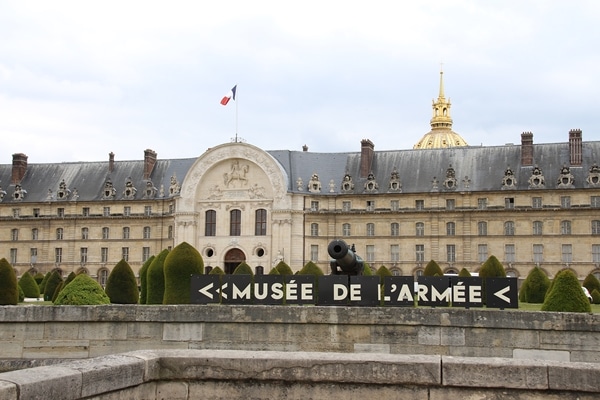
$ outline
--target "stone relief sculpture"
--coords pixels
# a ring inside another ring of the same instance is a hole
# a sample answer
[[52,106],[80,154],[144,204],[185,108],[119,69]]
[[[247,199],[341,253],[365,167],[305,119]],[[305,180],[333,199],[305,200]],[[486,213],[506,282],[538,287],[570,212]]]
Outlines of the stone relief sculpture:
[[451,163],[446,171],[446,178],[443,183],[444,186],[446,190],[456,190],[457,182],[455,175],[455,171],[452,166]]
[[56,195],[56,199],[59,200],[67,200],[71,192],[68,188],[64,180],[64,179],[59,183],[59,188]]
[[376,192],[378,189],[378,183],[376,182],[374,174],[370,172],[367,177],[367,180],[364,185],[364,191],[369,192]]
[[565,165],[564,164],[560,171],[560,174],[557,181],[557,187],[560,188],[573,188],[574,182],[574,176],[570,173],[570,168]]
[[504,173],[504,176],[502,180],[502,189],[510,189],[514,188],[517,184],[517,181],[514,175],[513,171],[510,166],[508,166]]
[[391,173],[391,175],[389,185],[388,187],[389,191],[400,192],[402,192],[402,184],[399,177],[399,173],[395,167]]
[[596,187],[600,186],[600,167],[596,164],[598,163],[595,163],[590,167],[589,172],[585,182],[587,182],[589,186]]
[[255,184],[250,188],[248,190],[248,194],[251,199],[256,199],[265,198],[265,188],[256,184]]
[[109,200],[113,199],[116,195],[116,190],[114,187],[112,182],[109,177],[105,182],[103,191],[103,195],[102,199],[105,200]]
[[177,195],[179,195],[181,188],[175,174],[170,178],[169,196],[171,197]]
[[317,174],[313,173],[311,177],[311,179],[308,184],[308,191],[312,193],[317,193],[321,192],[321,183]]
[[544,188],[545,186],[545,179],[542,170],[536,165],[535,165],[531,176],[528,181],[529,183],[529,188]]
[[127,177],[125,185],[125,188],[123,192],[123,198],[126,199],[130,200],[135,198],[135,195],[137,191],[132,181],[131,177]]
[[242,166],[240,165],[238,160],[232,161],[230,172],[228,173],[224,173],[224,182],[225,186],[229,188],[230,185],[235,183],[241,186],[245,186],[248,184],[248,180],[246,176],[249,170],[249,166],[247,164]]

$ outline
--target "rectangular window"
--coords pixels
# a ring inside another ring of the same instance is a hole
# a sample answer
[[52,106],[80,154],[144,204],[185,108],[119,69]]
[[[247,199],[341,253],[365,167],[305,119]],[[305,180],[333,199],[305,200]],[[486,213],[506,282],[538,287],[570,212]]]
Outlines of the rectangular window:
[[[215,236],[216,234],[216,211],[214,210],[208,210],[205,214],[205,236]],[[172,230],[171,228],[171,232],[172,234]]]
[[592,235],[600,235],[600,220],[592,220]]
[[33,208],[33,216],[37,218],[38,217],[40,217],[40,209],[38,208]]
[[82,240],[87,240],[89,237],[89,229],[86,227],[85,227],[81,229],[81,232]]
[[145,206],[144,209],[144,215],[147,216],[151,216],[152,214],[152,206]]
[[56,264],[60,264],[62,261],[62,248],[55,248],[55,262]]
[[143,247],[142,252],[142,262],[146,262],[150,257],[150,247]]
[[478,247],[478,261],[481,263],[485,262],[488,258],[488,251],[487,244],[479,244]]
[[122,259],[126,261],[129,261],[129,248],[127,247],[123,247],[122,250]]
[[453,222],[448,222],[446,225],[446,232],[448,236],[454,236],[455,234],[455,223]]
[[570,235],[571,233],[571,221],[565,220],[566,221],[561,221],[561,234],[564,235]]
[[515,245],[513,244],[506,244],[505,247],[505,261],[508,262],[515,262]]
[[20,214],[20,209],[18,208],[14,208],[12,209],[13,217],[14,218],[19,218]]
[[345,223],[342,227],[342,235],[345,236],[351,236],[351,224]]
[[58,208],[57,211],[57,215],[59,218],[63,218],[65,215],[65,209],[63,208]]
[[144,227],[143,230],[143,239],[150,239],[151,237],[151,228],[149,227]]
[[30,248],[30,261],[32,265],[36,264],[37,260],[38,250],[37,248]]
[[313,211],[318,211],[319,209],[319,202],[317,201],[311,201],[310,210]]
[[424,223],[422,222],[417,222],[415,228],[416,226],[416,236],[424,236]]
[[415,254],[416,262],[424,262],[425,258],[425,254],[424,245],[422,244],[418,244],[416,245],[415,246]]
[[58,228],[56,231],[56,239],[59,240],[63,240],[64,231],[63,228]]
[[83,216],[85,217],[89,217],[90,215],[90,208],[88,207],[83,207],[82,212]]
[[456,260],[456,250],[455,245],[448,245],[446,246],[447,252],[447,262],[454,263]]
[[514,198],[505,198],[505,209],[513,209],[515,205],[515,202]]
[[130,237],[130,228],[128,227],[123,227],[123,239],[129,239]]
[[172,239],[173,237],[173,227],[174,226],[170,225],[168,227],[168,233],[167,235],[168,239]]
[[392,223],[391,226],[391,236],[399,236],[400,232],[400,227],[399,223]]
[[391,212],[392,211],[398,211],[399,209],[399,200],[391,200],[390,205]]
[[310,249],[310,253],[311,261],[316,262],[318,261],[318,245],[311,245]]
[[561,202],[561,208],[570,208],[571,206],[571,197],[569,196],[561,196],[560,200]]
[[532,200],[532,208],[539,209],[543,208],[542,207],[542,197],[533,197]]
[[533,230],[533,235],[537,236],[541,236],[543,233],[543,222],[541,221],[533,221],[533,226],[532,224]]
[[369,262],[374,262],[375,260],[375,246],[373,245],[367,245],[366,248],[366,261]]
[[375,236],[375,224],[373,223],[369,223],[366,225],[367,235],[368,236]]
[[391,262],[396,263],[400,261],[400,247],[398,244],[394,244],[390,246],[390,256]]
[[109,239],[109,228],[107,227],[103,227],[102,230],[102,238],[105,239]]
[[255,235],[258,236],[265,236],[267,233],[267,211],[264,209],[258,209],[255,213]]
[[596,208],[600,208],[600,196],[591,196],[590,201],[590,203],[591,207]]
[[570,244],[564,244],[561,246],[562,258],[562,262],[565,263],[571,263],[572,261],[572,245]]
[[175,211],[175,205],[174,203],[170,203],[168,209],[169,214],[173,214]]
[[455,208],[455,199],[446,199],[446,210],[454,210]]
[[375,211],[375,201],[371,200],[367,200],[369,201],[366,201],[366,211]]
[[600,244],[595,244],[593,245],[592,246],[592,262],[597,263],[595,264],[600,264]]
[[349,201],[343,201],[342,204],[342,210],[345,212],[351,211],[351,202]]
[[101,250],[101,262],[103,263],[107,263],[108,261],[108,248],[104,247],[102,247]]
[[33,228],[31,232],[32,232],[32,240],[38,240],[39,234],[39,230],[37,228]]
[[478,198],[478,209],[483,210],[483,209],[487,209],[487,198]]
[[80,248],[80,261],[82,264],[87,263],[88,259],[88,249],[86,248]]
[[105,217],[109,217],[110,215],[110,207],[103,207],[103,216]]
[[319,225],[316,223],[312,223],[311,226],[311,236],[313,236],[314,237],[319,235]]
[[487,222],[483,221],[479,221],[481,222],[478,222],[478,235],[481,236],[487,236]]
[[416,200],[415,202],[415,206],[416,210],[424,210],[424,200]]
[[15,248],[11,248],[10,251],[10,264],[14,266],[17,262],[17,249]]
[[230,236],[240,236],[241,234],[241,211],[239,210],[231,210],[230,215]]
[[18,241],[19,231],[20,230],[16,229],[17,228],[11,230],[11,240],[14,241]]
[[131,207],[129,206],[125,206],[124,208],[123,215],[126,216],[130,216],[131,214]]
[[534,244],[533,247],[533,262],[537,264],[539,264],[543,262],[543,245],[541,244]]

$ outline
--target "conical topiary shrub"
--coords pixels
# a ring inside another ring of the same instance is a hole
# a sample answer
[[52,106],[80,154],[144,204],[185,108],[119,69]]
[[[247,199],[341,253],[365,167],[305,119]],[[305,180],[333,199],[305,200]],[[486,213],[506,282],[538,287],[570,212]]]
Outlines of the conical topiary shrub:
[[595,290],[596,290],[600,291],[600,281],[596,277],[595,275],[591,273],[587,275],[582,284],[582,286],[586,287],[590,293],[590,294]]
[[506,273],[503,266],[497,258],[492,254],[483,264],[479,271],[479,277],[483,278],[496,277],[506,277]]
[[366,263],[364,263],[364,267],[362,273],[363,276],[373,276],[374,273],[372,268],[371,268],[370,264]]
[[292,270],[289,265],[284,262],[285,261],[280,261],[275,267],[281,276],[282,275],[292,275],[294,274]]
[[51,301],[54,302],[58,296],[58,295],[62,289],[65,285],[65,281],[61,280],[56,287],[52,296]]
[[153,254],[145,261],[141,268],[139,272],[140,282],[141,293],[140,294],[140,304],[146,304],[147,300],[147,272],[149,267],[155,258]]
[[53,296],[56,289],[62,280],[62,278],[58,270],[56,269],[51,272],[50,276],[46,282],[46,285],[44,291],[44,301],[52,301]]
[[323,276],[324,274],[320,267],[317,266],[314,262],[310,261],[308,261],[305,265],[298,273],[298,275],[306,275]]
[[25,298],[25,295],[21,287],[22,286],[17,285],[18,287],[18,295],[19,303],[24,302]]
[[592,296],[593,302],[595,304],[600,304],[600,291],[599,291],[595,289],[589,294]]
[[200,275],[204,273],[204,264],[201,254],[192,246],[188,242],[183,242],[178,245],[169,253],[164,262],[165,290],[163,304],[191,304],[191,279],[192,275]]
[[235,269],[233,273],[233,275],[254,275],[252,270],[250,266],[245,262],[241,262]]
[[110,300],[109,298],[100,284],[86,274],[81,273],[76,276],[58,295],[54,302],[55,305],[95,305],[110,304]]
[[519,294],[519,299],[524,302],[533,303],[543,303],[547,292],[551,282],[542,269],[537,266],[530,271],[521,288],[521,292]]
[[129,264],[123,259],[118,262],[112,270],[107,279],[105,291],[112,304],[138,304],[139,298],[139,293],[137,285],[137,280]]
[[551,286],[547,294],[541,309],[543,311],[572,312],[591,312],[591,306],[589,300],[585,295],[574,272],[568,269],[564,269],[557,273]]
[[433,260],[431,260],[426,266],[424,272],[423,271],[423,276],[443,276],[443,272],[439,265]]
[[275,267],[274,267],[269,271],[268,275],[281,275],[277,268]]
[[465,268],[463,267],[459,272],[458,276],[463,278],[470,277],[472,276],[470,272]]
[[157,255],[148,268],[146,279],[147,279],[147,289],[146,304],[163,304],[164,293],[165,289],[164,268],[164,261],[170,251],[166,248]]
[[39,286],[29,272],[25,272],[21,277],[18,282],[19,285],[23,291],[25,298],[39,298],[40,296]]
[[388,276],[393,276],[390,270],[384,265],[383,265],[377,270],[376,275],[380,277],[380,282],[383,283],[385,277]]
[[40,284],[40,293],[42,296],[45,292],[45,290],[46,284],[49,278],[52,273],[52,271],[50,271],[46,273]]
[[33,277],[38,285],[39,286],[40,286],[45,276],[39,272]]
[[0,305],[14,305],[18,304],[19,300],[19,287],[14,269],[6,259],[2,258],[0,261]]
[[225,272],[219,267],[214,267],[209,273],[209,275],[225,275]]

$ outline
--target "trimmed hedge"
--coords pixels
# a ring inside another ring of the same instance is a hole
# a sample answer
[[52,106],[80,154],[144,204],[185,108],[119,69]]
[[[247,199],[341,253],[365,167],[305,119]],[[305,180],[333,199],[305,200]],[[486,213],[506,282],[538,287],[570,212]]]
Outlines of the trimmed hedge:
[[236,267],[233,273],[233,275],[254,275],[254,274],[251,268],[247,263],[243,261]]
[[209,275],[225,275],[225,272],[219,267],[214,267],[209,273]]
[[44,301],[52,301],[53,296],[56,289],[62,280],[61,276],[57,269],[54,269],[50,274],[45,286],[44,293]]
[[110,300],[109,298],[100,284],[86,274],[82,273],[76,276],[58,295],[54,303],[56,305],[95,305],[110,304]]
[[14,305],[18,304],[19,300],[19,287],[14,269],[6,259],[2,258],[0,261],[0,305]]
[[426,266],[423,273],[423,276],[443,276],[443,272],[439,265],[433,260],[431,260]]
[[294,274],[292,270],[289,265],[284,262],[285,261],[281,261],[276,265],[275,269],[276,268],[280,275],[292,275]]
[[465,268],[463,267],[460,271],[458,275],[460,277],[470,277],[472,276],[470,272]]
[[147,291],[146,304],[163,304],[164,293],[165,289],[164,270],[164,261],[170,251],[167,249],[163,249],[155,258],[150,265],[147,271]]
[[524,302],[533,303],[543,303],[548,290],[551,284],[550,280],[542,269],[536,266],[529,273],[522,285],[519,295],[519,299]]
[[174,248],[166,257],[164,263],[165,291],[163,299],[163,304],[191,304],[191,279],[192,275],[200,275],[204,273],[204,264],[201,254],[192,246],[186,242],[182,242]]
[[317,266],[314,262],[310,261],[308,261],[304,266],[298,273],[298,275],[306,275],[323,276],[324,274],[320,267]]
[[564,269],[557,273],[543,303],[541,310],[544,311],[571,312],[591,312],[591,307],[590,302],[584,293],[574,272],[568,269]]
[[25,297],[30,298],[36,298],[36,299],[40,297],[40,292],[39,287],[35,280],[29,272],[25,272],[21,277],[18,282],[19,285],[23,291]]
[[116,264],[116,265],[112,270],[107,279],[105,291],[112,304],[138,304],[139,298],[139,293],[137,285],[137,280],[129,264],[123,259]]
[[139,274],[141,291],[139,304],[146,304],[147,300],[147,272],[149,267],[155,258],[155,256],[153,255],[147,259],[144,263],[140,269]]

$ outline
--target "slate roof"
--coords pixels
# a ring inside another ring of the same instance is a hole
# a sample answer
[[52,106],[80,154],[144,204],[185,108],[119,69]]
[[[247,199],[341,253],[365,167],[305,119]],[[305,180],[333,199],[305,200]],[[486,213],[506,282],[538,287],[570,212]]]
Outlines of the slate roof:
[[[437,149],[375,151],[372,164],[372,174],[379,187],[377,193],[387,193],[392,171],[397,170],[402,186],[402,193],[423,193],[432,191],[434,177],[439,181],[438,188],[440,192],[449,191],[443,185],[449,165],[454,169],[457,183],[456,191],[494,191],[502,189],[502,181],[507,166],[513,170],[518,183],[515,190],[530,190],[528,181],[534,166],[521,166],[521,145],[506,145],[504,146],[460,147]],[[111,180],[117,192],[115,199],[122,199],[126,181],[130,177],[137,190],[135,200],[141,200],[147,181],[143,180],[144,160],[114,161],[114,169],[109,173],[109,162],[73,162],[65,163],[29,164],[20,185],[28,192],[22,202],[47,202],[49,189],[56,194],[63,179],[71,191],[77,189],[80,201],[91,201],[102,200],[104,185],[107,179]],[[351,176],[355,185],[350,194],[365,194],[364,185],[366,178],[360,178],[361,152],[335,153],[318,153],[301,151],[275,150],[267,152],[281,164],[288,177],[288,191],[295,193],[308,193],[306,187],[312,175],[316,172],[322,185],[321,195],[340,194],[342,180],[347,172]],[[600,142],[582,142],[582,166],[570,166],[569,143],[534,144],[534,164],[541,168],[546,181],[545,189],[556,189],[561,168],[566,165],[574,177],[574,188],[587,188],[586,178],[593,164],[600,163]],[[172,175],[181,184],[196,158],[157,160],[150,179],[156,188],[164,187],[166,198]],[[12,164],[2,164],[0,168],[0,187],[7,192],[2,203],[17,202],[11,197],[16,187],[11,184]],[[300,177],[303,182],[303,190],[298,190],[296,181]],[[329,184],[333,180],[335,190],[331,193]],[[468,180],[468,185],[462,182]]]

